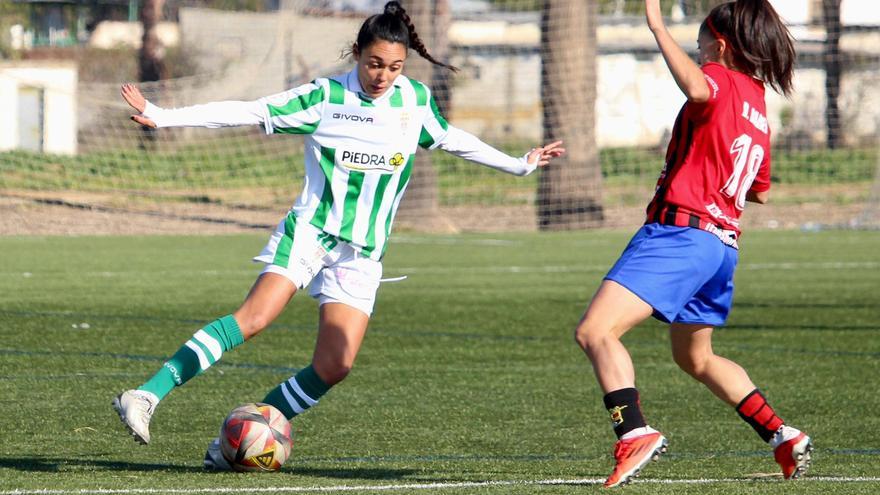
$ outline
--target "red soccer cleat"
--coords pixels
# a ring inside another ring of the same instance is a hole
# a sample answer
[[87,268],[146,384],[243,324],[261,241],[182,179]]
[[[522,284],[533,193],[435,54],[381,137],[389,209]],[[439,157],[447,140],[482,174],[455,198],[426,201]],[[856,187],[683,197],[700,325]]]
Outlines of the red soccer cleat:
[[774,454],[775,459],[782,469],[784,478],[787,479],[795,479],[804,474],[809,467],[811,462],[812,443],[810,438],[802,432],[796,429],[783,425],[776,434],[777,436],[774,440],[775,447]]
[[654,432],[626,440],[620,440],[616,443],[614,454],[616,464],[613,472],[604,483],[605,488],[610,488],[626,484],[634,478],[647,463],[658,458],[660,454],[665,453],[667,449],[667,439],[659,432]]

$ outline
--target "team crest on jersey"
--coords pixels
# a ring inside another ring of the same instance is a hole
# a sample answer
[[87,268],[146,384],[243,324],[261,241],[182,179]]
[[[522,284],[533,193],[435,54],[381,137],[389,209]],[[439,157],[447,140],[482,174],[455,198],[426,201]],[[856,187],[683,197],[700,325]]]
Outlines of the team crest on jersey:
[[400,115],[400,122],[401,130],[404,131],[408,128],[410,120],[410,116],[408,112],[401,112]]
[[351,170],[364,171],[372,171],[393,172],[399,167],[406,163],[406,159],[403,153],[399,152],[394,153],[389,156],[381,153],[353,150],[337,150],[337,158],[339,165]]

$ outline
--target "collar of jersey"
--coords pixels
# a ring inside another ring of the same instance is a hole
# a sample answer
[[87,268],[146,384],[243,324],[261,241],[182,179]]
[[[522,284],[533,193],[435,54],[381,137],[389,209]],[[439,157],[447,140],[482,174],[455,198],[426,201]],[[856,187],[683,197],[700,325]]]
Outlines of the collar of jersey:
[[355,67],[346,75],[346,88],[358,95],[361,100],[374,104],[380,103],[390,98],[394,92],[392,88],[394,87],[400,87],[398,83],[399,75],[392,84],[392,87],[387,90],[379,98],[373,98],[365,94],[357,76],[357,68]]

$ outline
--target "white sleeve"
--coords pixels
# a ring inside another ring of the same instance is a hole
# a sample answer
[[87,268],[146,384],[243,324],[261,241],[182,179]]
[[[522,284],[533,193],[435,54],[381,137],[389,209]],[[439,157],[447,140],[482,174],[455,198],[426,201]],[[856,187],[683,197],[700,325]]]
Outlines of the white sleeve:
[[158,128],[169,127],[201,127],[216,128],[229,126],[264,125],[268,122],[267,107],[259,101],[244,102],[240,101],[223,101],[171,109],[165,109],[157,106],[148,101],[142,115],[154,121]]
[[537,162],[533,164],[527,162],[528,153],[520,158],[510,156],[485,143],[475,136],[449,124],[447,132],[437,144],[437,147],[457,156],[503,172],[519,176],[524,176],[529,174],[537,168]]

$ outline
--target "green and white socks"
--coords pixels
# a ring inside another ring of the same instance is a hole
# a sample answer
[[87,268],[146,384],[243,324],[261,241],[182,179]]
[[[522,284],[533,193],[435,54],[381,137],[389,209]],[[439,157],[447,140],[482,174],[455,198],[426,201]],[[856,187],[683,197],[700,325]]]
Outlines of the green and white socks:
[[[195,333],[171,358],[167,360],[159,371],[138,389],[155,395],[160,401],[176,386],[180,386],[201,373],[220,360],[223,354],[244,342],[239,326],[232,315],[227,315],[212,322]],[[331,388],[318,376],[313,367],[309,365],[271,391],[262,401],[278,408],[289,420],[311,408]]]
[[289,420],[314,406],[323,395],[331,388],[319,377],[311,364],[272,390],[262,401],[279,409],[285,416]]
[[227,315],[212,322],[195,333],[163,366],[155,375],[138,389],[155,394],[160,401],[176,386],[181,386],[192,378],[203,372],[220,360],[224,352],[228,351],[244,342],[242,334],[236,321],[232,315]]

